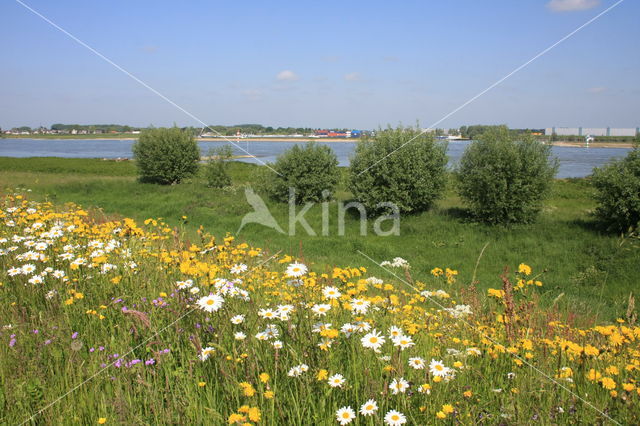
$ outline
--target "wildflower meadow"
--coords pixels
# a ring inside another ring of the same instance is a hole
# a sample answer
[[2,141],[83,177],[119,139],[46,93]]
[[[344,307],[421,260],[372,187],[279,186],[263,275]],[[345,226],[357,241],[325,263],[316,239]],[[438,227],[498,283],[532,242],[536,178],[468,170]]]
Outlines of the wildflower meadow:
[[251,246],[230,236],[218,240],[200,228],[197,240],[159,220],[105,219],[76,205],[30,201],[22,192],[4,196],[0,212],[0,424],[155,424],[302,425],[547,424],[640,424],[640,330],[632,313],[614,323],[597,324],[577,313],[566,316],[537,300],[545,278],[526,261],[495,271],[495,284],[486,292],[458,279],[458,271],[435,263],[430,270],[415,270],[404,258],[375,259],[362,256],[362,265],[327,266],[299,256]]

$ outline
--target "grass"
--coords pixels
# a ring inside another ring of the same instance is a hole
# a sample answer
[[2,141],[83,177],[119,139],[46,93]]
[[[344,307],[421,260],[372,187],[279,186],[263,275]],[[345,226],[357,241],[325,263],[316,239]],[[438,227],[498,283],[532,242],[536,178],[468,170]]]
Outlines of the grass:
[[[56,425],[61,424],[98,424],[335,425],[340,407],[350,407],[356,412],[370,398],[380,407],[373,416],[354,415],[353,425],[379,425],[397,409],[399,420],[385,424],[604,424],[614,420],[620,424],[640,423],[638,379],[640,367],[640,328],[631,322],[593,327],[576,326],[573,316],[563,320],[558,312],[538,305],[539,286],[519,284],[536,276],[539,271],[523,264],[503,278],[493,275],[494,298],[467,286],[448,271],[438,277],[413,265],[408,269],[389,267],[416,287],[417,293],[383,270],[336,269],[322,275],[323,265],[309,256],[312,268],[292,264],[293,258],[257,248],[229,238],[212,240],[204,233],[191,245],[184,240],[185,227],[173,230],[161,221],[135,224],[131,219],[107,221],[98,213],[52,203],[37,204],[13,192],[0,200],[0,319],[0,424]],[[461,272],[473,269],[474,259],[460,267]],[[361,261],[358,256],[343,261]]]
[[[275,251],[280,250],[321,265],[328,270],[333,266],[365,266],[373,271],[380,269],[357,251],[379,261],[399,256],[409,260],[414,271],[427,272],[436,267],[450,267],[459,271],[459,281],[471,283],[476,261],[485,246],[476,274],[481,290],[495,285],[497,276],[507,267],[513,270],[521,261],[530,264],[537,271],[545,271],[540,278],[546,284],[541,294],[542,302],[549,305],[555,302],[564,313],[579,312],[600,320],[613,320],[626,314],[628,296],[635,288],[640,271],[637,249],[631,249],[616,235],[601,231],[589,213],[595,206],[591,196],[593,190],[588,179],[555,180],[553,191],[537,223],[507,228],[486,226],[468,220],[462,204],[451,187],[433,210],[417,215],[401,217],[400,236],[379,237],[373,234],[371,220],[365,236],[359,235],[359,222],[353,214],[346,214],[345,236],[337,235],[337,203],[329,203],[330,235],[321,236],[322,206],[315,205],[305,217],[318,236],[307,235],[299,226],[295,236],[284,235],[255,223],[246,226],[238,236],[240,240]],[[245,186],[260,187],[259,166],[242,163],[231,163],[233,187],[219,190],[206,188],[200,176],[177,186],[161,186],[137,183],[134,163],[79,159],[39,158],[0,158],[0,184],[2,188],[24,187],[32,190],[32,196],[60,203],[74,202],[88,208],[99,208],[106,217],[132,217],[138,220],[161,217],[174,227],[184,227],[189,238],[195,238],[199,226],[218,236],[237,232],[243,216],[253,210],[244,197]],[[270,210],[283,229],[287,230],[288,207],[266,200]],[[337,199],[344,201],[351,197],[347,187],[341,186]]]

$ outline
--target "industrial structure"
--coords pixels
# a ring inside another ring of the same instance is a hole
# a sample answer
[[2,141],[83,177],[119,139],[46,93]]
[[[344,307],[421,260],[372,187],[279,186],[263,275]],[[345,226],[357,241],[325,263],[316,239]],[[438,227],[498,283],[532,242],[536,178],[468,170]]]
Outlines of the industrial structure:
[[640,127],[634,128],[614,128],[610,127],[602,128],[578,127],[552,127],[545,129],[545,135],[549,136],[554,134],[558,136],[585,136],[589,135],[596,136],[622,136],[633,137],[640,133]]

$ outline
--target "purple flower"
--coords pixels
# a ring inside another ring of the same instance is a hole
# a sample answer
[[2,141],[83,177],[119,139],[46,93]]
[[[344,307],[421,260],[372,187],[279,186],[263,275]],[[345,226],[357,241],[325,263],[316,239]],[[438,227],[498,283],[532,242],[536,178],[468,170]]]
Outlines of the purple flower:
[[33,334],[38,334],[39,332],[39,330],[35,329],[33,330]]
[[51,339],[47,339],[46,341],[45,339],[44,345],[49,345],[52,341]]
[[76,339],[78,336],[78,332],[74,332],[71,336],[72,339]]
[[15,338],[11,338],[10,342],[9,343],[9,347],[14,347],[16,343],[17,342]]
[[94,346],[93,348],[92,346],[89,350],[90,353],[93,353],[95,350]]
[[119,359],[113,364],[116,368],[120,368],[122,364],[122,360],[120,359]]
[[145,365],[151,365],[155,364],[155,360],[153,358],[149,358],[151,359],[145,361]]
[[104,346],[100,346],[99,349],[99,351],[104,351],[105,350]]

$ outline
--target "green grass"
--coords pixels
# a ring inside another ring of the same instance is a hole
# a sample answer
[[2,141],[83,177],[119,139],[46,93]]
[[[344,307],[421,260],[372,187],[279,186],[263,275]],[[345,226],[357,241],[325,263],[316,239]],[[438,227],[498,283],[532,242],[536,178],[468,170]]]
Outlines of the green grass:
[[[621,243],[619,236],[601,231],[589,213],[596,206],[591,198],[593,190],[588,179],[556,180],[550,197],[537,223],[507,228],[486,226],[468,220],[462,203],[451,187],[432,211],[401,218],[400,236],[381,237],[373,234],[371,219],[366,237],[359,235],[359,222],[354,215],[347,214],[344,237],[337,234],[337,202],[330,203],[330,236],[321,236],[322,208],[316,204],[305,217],[318,235],[309,237],[299,226],[295,236],[284,235],[263,226],[252,224],[245,227],[237,238],[272,251],[282,250],[315,263],[320,270],[335,266],[365,266],[374,274],[383,272],[358,250],[378,261],[400,256],[409,260],[414,270],[424,273],[435,267],[450,267],[459,271],[459,282],[470,283],[482,248],[487,245],[476,272],[480,288],[500,287],[497,276],[506,266],[512,270],[521,262],[531,265],[535,271],[546,271],[540,278],[545,284],[541,291],[542,302],[549,304],[557,300],[558,307],[568,313],[577,311],[604,322],[625,314],[629,293],[633,291],[640,273],[638,250]],[[0,158],[0,187],[4,189],[20,187],[31,189],[34,197],[58,202],[75,202],[87,208],[100,208],[105,215],[128,216],[138,220],[161,217],[174,226],[183,226],[192,238],[200,225],[215,235],[235,234],[245,213],[253,211],[244,196],[244,186],[260,187],[259,166],[240,163],[230,164],[234,187],[220,190],[206,188],[200,176],[177,186],[161,186],[137,183],[134,163],[82,159],[30,158],[26,159]],[[265,199],[272,213],[282,228],[288,230],[288,207]],[[351,195],[343,185],[338,193],[338,200],[347,201]]]

